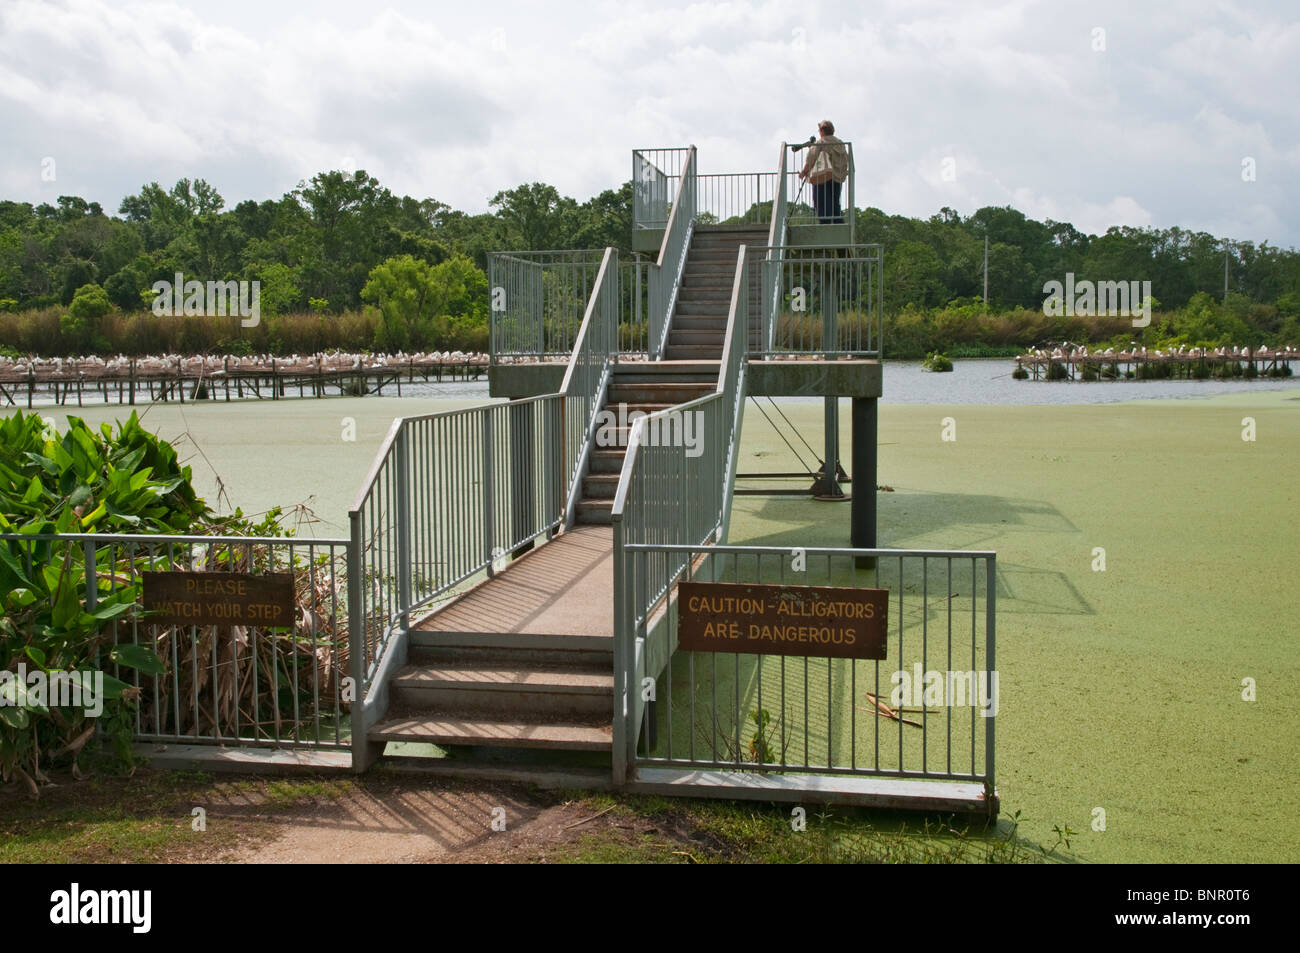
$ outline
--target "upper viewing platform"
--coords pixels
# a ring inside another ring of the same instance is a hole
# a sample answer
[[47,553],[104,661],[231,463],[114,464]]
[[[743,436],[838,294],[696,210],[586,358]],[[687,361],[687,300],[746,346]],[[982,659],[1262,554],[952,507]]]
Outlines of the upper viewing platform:
[[[773,172],[700,174],[695,146],[633,150],[631,256],[614,249],[501,251],[490,255],[492,394],[519,397],[559,391],[566,375],[598,361],[761,361],[750,386],[756,392],[860,395],[878,391],[883,295],[883,248],[856,242],[855,175],[852,144],[831,138],[793,145],[782,143]],[[807,368],[827,362],[872,362],[873,368],[824,368],[811,375],[769,365],[793,361]]]
[[[833,147],[811,143],[782,144],[775,170],[740,173],[703,174],[698,170],[695,146],[633,150],[633,250],[640,252],[658,252],[681,190],[692,201],[697,225],[769,226],[769,245],[788,244],[799,246],[850,246],[855,244],[855,170],[851,142],[836,142]],[[825,148],[829,160],[832,147],[837,152],[843,181],[830,181],[839,187],[842,210],[817,208],[814,183],[799,178],[806,157]]]

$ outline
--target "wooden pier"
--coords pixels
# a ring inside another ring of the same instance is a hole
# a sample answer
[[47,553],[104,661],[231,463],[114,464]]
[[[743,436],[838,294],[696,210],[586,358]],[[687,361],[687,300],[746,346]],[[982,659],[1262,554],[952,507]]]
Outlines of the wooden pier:
[[385,387],[394,388],[400,397],[403,383],[475,380],[487,377],[488,355],[451,353],[380,355],[326,354],[281,358],[266,356],[183,356],[61,359],[0,359],[0,405],[16,406],[24,398],[29,410],[39,398],[65,406],[74,400],[79,408],[87,398],[132,405],[140,401],[268,399],[307,397],[382,395]]
[[1300,360],[1300,348],[1290,347],[1275,349],[1261,347],[1253,351],[1249,348],[1180,348],[1167,351],[1138,348],[1128,350],[1091,352],[1084,346],[1049,346],[1051,350],[1037,348],[1017,357],[1014,376],[1021,379],[1057,381],[1146,380],[1170,379],[1183,380],[1286,378],[1292,376],[1291,362]]

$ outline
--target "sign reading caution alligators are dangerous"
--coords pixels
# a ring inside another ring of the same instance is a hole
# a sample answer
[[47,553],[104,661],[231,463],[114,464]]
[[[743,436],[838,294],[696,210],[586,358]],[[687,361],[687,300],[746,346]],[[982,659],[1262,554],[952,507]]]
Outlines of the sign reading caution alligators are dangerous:
[[682,582],[678,594],[678,646],[683,650],[866,659],[885,659],[887,654],[887,624],[888,590],[876,589]]

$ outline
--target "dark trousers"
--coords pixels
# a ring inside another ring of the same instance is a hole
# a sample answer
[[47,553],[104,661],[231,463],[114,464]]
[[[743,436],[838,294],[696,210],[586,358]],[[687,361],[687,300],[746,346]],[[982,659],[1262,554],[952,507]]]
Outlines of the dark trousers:
[[832,179],[825,183],[813,185],[814,207],[820,224],[842,224],[844,220],[841,207],[841,198],[843,184]]

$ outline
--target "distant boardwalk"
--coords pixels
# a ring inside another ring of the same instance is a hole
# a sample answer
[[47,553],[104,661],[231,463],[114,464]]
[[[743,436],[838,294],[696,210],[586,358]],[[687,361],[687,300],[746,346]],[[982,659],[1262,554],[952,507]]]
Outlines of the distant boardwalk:
[[38,397],[63,405],[74,399],[79,407],[87,397],[130,405],[140,400],[188,400],[277,399],[288,397],[358,396],[383,393],[384,387],[395,387],[400,397],[402,382],[478,379],[487,375],[488,355],[456,351],[392,355],[330,354],[273,356],[164,356],[60,359],[0,359],[0,405],[16,405],[24,399],[29,409]]
[[1092,353],[1085,345],[1064,344],[1034,349],[1016,358],[1017,376],[1039,380],[1205,379],[1216,378],[1271,378],[1292,376],[1291,361],[1300,361],[1300,348],[1288,347],[1273,349],[1263,346],[1253,351],[1249,347],[1189,348],[1184,346],[1166,351],[1141,347],[1117,351],[1112,348]]

